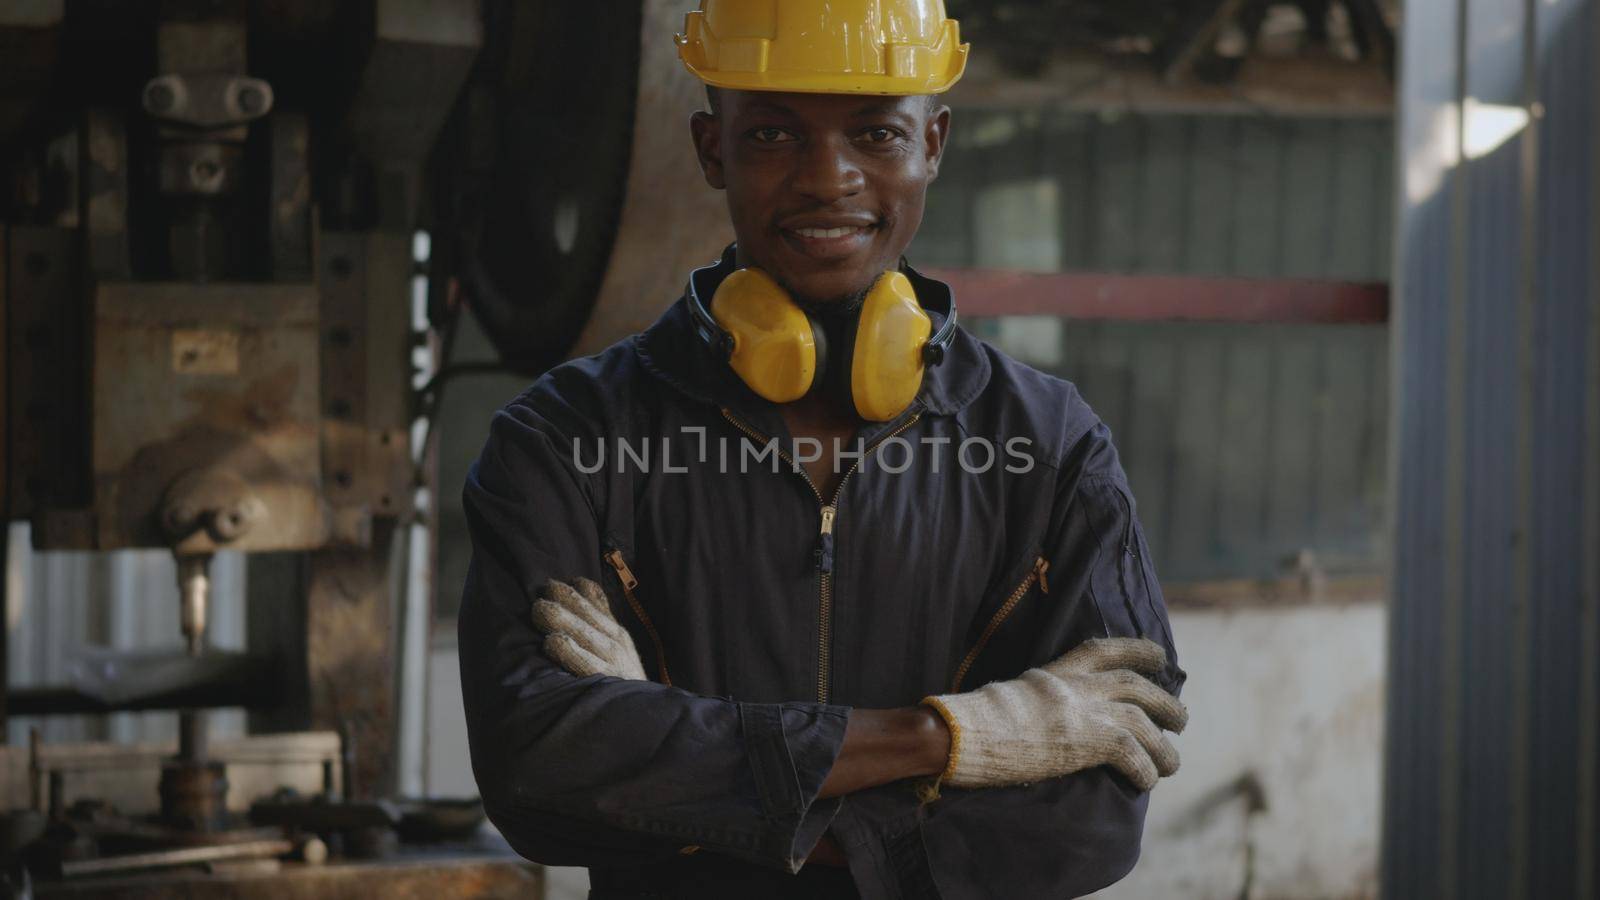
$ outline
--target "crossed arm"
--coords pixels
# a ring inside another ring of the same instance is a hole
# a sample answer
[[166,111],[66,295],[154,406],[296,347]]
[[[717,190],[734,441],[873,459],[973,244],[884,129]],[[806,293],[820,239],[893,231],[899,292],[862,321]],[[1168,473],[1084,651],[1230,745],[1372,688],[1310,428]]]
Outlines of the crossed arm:
[[[1145,791],[1178,768],[1178,754],[1161,730],[1183,731],[1188,716],[1180,702],[1138,674],[1159,672],[1166,659],[1161,645],[1142,639],[1110,639],[1089,642],[1056,660],[1014,679],[960,694],[931,697],[913,708],[850,710],[842,746],[818,796],[836,797],[911,777],[938,775],[961,787],[987,787],[1021,783],[1067,774],[1097,765],[1113,765]],[[643,666],[630,636],[615,618],[603,589],[593,581],[577,577],[571,585],[552,580],[532,609],[533,624],[545,634],[545,653],[573,674],[644,679]],[[1060,736],[1054,748],[1041,735]]]

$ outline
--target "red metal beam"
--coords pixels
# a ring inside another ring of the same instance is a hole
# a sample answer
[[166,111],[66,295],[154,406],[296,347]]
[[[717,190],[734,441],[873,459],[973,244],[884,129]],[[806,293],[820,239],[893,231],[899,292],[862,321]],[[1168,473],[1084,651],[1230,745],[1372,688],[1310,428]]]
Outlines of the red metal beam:
[[1004,270],[968,269],[931,269],[928,274],[952,285],[962,317],[1017,315],[1058,315],[1077,319],[1137,321],[1214,321],[1248,323],[1386,323],[1389,317],[1389,289],[1387,284],[1300,280],[1181,276],[1115,275],[1088,273],[1026,273]]

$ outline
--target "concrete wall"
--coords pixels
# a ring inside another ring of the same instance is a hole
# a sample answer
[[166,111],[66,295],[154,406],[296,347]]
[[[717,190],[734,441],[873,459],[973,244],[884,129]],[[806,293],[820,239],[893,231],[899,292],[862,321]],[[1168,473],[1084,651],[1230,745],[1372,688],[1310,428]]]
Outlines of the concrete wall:
[[1173,627],[1189,682],[1183,697],[1191,712],[1190,728],[1175,740],[1183,760],[1181,771],[1153,793],[1141,863],[1126,880],[1096,896],[1112,900],[1299,898],[1363,898],[1376,896],[1380,808],[1380,765],[1383,712],[1385,606],[1377,598],[1354,604],[1174,612]]

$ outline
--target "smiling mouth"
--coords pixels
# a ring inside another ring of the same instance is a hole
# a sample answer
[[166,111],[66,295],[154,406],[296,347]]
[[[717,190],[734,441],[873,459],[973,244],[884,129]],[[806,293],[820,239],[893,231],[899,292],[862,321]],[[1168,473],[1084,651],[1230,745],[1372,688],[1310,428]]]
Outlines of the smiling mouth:
[[801,237],[809,239],[825,239],[846,237],[869,230],[862,226],[846,226],[842,227],[821,228],[809,227],[792,229],[793,233]]

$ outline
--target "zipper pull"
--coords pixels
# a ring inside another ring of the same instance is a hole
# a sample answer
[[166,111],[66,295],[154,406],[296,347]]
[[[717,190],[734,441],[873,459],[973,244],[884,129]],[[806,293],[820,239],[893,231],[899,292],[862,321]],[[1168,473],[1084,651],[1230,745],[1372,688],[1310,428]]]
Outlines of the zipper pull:
[[605,560],[616,570],[625,590],[631,591],[637,586],[638,582],[628,566],[619,549],[612,549],[605,554]]
[[833,572],[834,562],[833,527],[837,508],[831,505],[824,505],[821,510],[821,521],[818,544],[814,552],[817,567],[822,573],[827,574]]
[[1037,578],[1041,593],[1048,594],[1049,590],[1046,574],[1049,568],[1049,563],[1044,557],[1038,556],[1034,562],[1033,570]]

